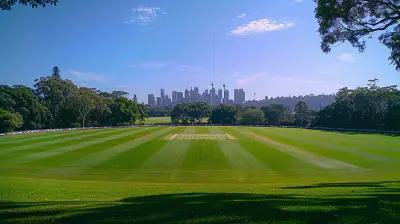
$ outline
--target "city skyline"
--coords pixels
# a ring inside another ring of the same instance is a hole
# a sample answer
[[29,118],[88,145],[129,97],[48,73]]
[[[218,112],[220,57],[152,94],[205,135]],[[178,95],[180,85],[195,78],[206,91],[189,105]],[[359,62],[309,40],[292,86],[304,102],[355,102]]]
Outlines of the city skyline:
[[141,0],[136,1],[122,0],[112,6],[106,1],[84,0],[61,1],[55,6],[33,9],[18,4],[12,10],[0,12],[0,25],[3,29],[0,48],[5,56],[0,61],[1,84],[10,85],[21,84],[32,87],[35,79],[50,75],[53,66],[59,66],[62,78],[69,79],[80,86],[92,87],[105,91],[121,90],[130,93],[130,99],[135,93],[139,102],[146,102],[148,93],[152,92],[159,95],[159,87],[165,88],[170,96],[175,88],[181,90],[191,86],[196,86],[200,89],[209,89],[212,81],[219,89],[224,83],[230,90],[242,88],[247,90],[247,100],[253,99],[253,94],[257,92],[257,98],[261,99],[266,95],[275,97],[279,96],[335,93],[342,87],[354,88],[366,85],[369,79],[378,78],[382,87],[400,83],[400,75],[387,60],[389,50],[375,38],[367,39],[367,46],[364,52],[360,53],[347,42],[336,47],[328,54],[322,52],[320,46],[321,38],[317,32],[318,26],[314,11],[316,4],[310,0],[255,0],[250,3],[242,0],[198,1],[167,1],[155,0],[150,2]]
[[[171,93],[171,98],[169,94],[166,94],[166,88],[160,88],[160,95],[158,96],[152,92],[147,95],[147,102],[143,101],[141,102],[151,106],[164,106],[173,105],[177,103],[190,102],[205,102],[211,105],[226,104],[243,104],[246,100],[246,94],[243,88],[233,90],[233,98],[231,98],[230,92],[224,84],[221,88],[215,89],[213,82],[211,85],[211,89],[205,89],[201,94],[199,87],[195,86],[188,89],[186,87],[184,91],[172,90]],[[136,94],[133,95],[136,96]]]

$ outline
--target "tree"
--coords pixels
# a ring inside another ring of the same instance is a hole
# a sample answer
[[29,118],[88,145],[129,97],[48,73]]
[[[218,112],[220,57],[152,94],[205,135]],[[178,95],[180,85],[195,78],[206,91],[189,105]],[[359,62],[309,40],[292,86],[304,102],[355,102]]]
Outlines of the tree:
[[241,123],[245,125],[250,125],[263,124],[264,118],[264,112],[259,109],[246,109],[242,114]]
[[265,121],[270,125],[286,124],[290,123],[291,119],[291,112],[289,108],[281,104],[270,104],[272,105],[261,107],[261,109],[264,113]]
[[352,46],[357,48],[361,52],[365,51],[366,44],[365,37],[372,38],[372,34],[376,32],[381,33],[378,39],[384,45],[390,49],[390,54],[389,59],[394,66],[400,71],[400,1],[394,0],[314,0],[317,4],[315,11],[315,16],[318,20],[319,26],[319,32],[322,38],[321,45],[322,51],[326,53],[330,52],[332,46],[348,41]]
[[213,109],[211,114],[210,117],[209,121],[214,124],[234,124],[238,119],[239,112],[235,106],[230,105],[220,104]]
[[189,110],[187,115],[192,122],[195,122],[199,124],[203,121],[204,118],[209,117],[210,117],[212,108],[211,107],[208,103],[202,102],[192,102],[194,103],[189,103]]
[[77,87],[72,81],[68,80],[64,80],[55,76],[49,76],[47,77],[43,77],[35,80],[34,91],[37,96],[39,96],[44,105],[48,107],[51,112],[53,119],[53,127],[56,128],[56,121],[60,121],[60,112],[65,109],[66,109],[68,100]]
[[[47,5],[57,5],[55,4],[59,1],[57,0],[18,0],[19,3],[24,5],[28,5],[29,4],[32,8],[36,8],[39,6],[45,7]],[[11,10],[13,6],[17,3],[17,0],[0,0],[0,6],[1,10]]]
[[60,74],[60,70],[58,66],[54,66],[52,72],[52,76],[59,78],[61,78]]
[[295,106],[294,112],[295,112],[294,116],[295,120],[295,124],[299,126],[305,126],[309,124],[310,122],[311,112],[308,107],[306,103],[303,101],[299,101]]
[[134,124],[139,117],[139,112],[137,104],[131,100],[127,98],[123,97],[119,97],[112,100],[111,102],[110,109],[112,113],[109,116],[109,123],[115,125],[129,125]]
[[178,103],[174,108],[171,113],[171,119],[173,123],[181,123],[185,124],[189,123],[190,119],[189,114],[188,116],[189,110],[189,104],[187,103]]
[[19,128],[23,125],[23,119],[21,115],[17,113],[12,113],[3,109],[0,108],[0,132],[9,132]]
[[84,129],[85,125],[85,121],[89,113],[96,108],[96,102],[100,100],[98,96],[89,89],[84,87],[80,87],[82,88],[77,89],[73,92],[71,97],[69,99],[70,104],[72,109],[77,112],[78,112],[82,121],[82,126]]

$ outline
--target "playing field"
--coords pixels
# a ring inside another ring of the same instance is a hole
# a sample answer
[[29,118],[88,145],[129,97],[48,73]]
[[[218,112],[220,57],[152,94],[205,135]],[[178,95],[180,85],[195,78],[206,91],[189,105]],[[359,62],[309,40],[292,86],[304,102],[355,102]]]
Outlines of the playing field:
[[45,133],[0,137],[0,223],[24,222],[93,223],[276,223],[400,223],[400,137],[366,134],[345,134],[312,130],[273,128],[241,127],[138,127],[134,128],[104,129]]

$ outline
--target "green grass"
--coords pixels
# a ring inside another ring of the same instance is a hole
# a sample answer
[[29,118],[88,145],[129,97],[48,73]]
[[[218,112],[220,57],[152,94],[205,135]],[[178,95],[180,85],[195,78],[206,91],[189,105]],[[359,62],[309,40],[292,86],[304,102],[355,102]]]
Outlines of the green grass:
[[[400,223],[400,137],[368,134],[350,134],[298,129],[235,127],[141,127],[135,128],[60,132],[0,137],[0,223],[208,223]],[[174,134],[230,134],[235,140],[167,140]]]
[[148,117],[150,118],[146,119],[145,124],[170,124],[171,122],[171,117]]

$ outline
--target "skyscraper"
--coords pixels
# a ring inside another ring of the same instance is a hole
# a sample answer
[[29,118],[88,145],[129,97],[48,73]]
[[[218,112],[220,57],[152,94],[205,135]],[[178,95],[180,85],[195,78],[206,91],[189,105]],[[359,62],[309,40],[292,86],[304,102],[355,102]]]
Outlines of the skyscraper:
[[222,94],[222,89],[218,89],[218,102],[216,103],[220,104],[223,97]]
[[158,107],[162,106],[162,101],[161,97],[157,97],[157,106],[160,106]]
[[194,87],[194,92],[193,90],[194,94],[193,99],[195,102],[200,101],[200,97],[199,88],[198,87]]
[[190,100],[188,101],[192,102],[196,101],[195,100],[193,87],[192,89],[192,86],[189,92],[190,98]]
[[172,101],[173,103],[177,102],[177,91],[172,91]]
[[224,104],[228,104],[229,100],[229,90],[227,89],[224,90],[224,95],[223,102]]
[[245,91],[243,89],[239,89],[239,100],[240,104],[243,104],[245,101]]
[[161,104],[159,105],[163,105],[164,104],[165,94],[165,89],[161,89],[161,94],[160,92],[161,100]]
[[138,102],[136,94],[134,94],[133,99],[134,102],[137,103],[138,103]]
[[185,96],[185,101],[188,102],[189,102],[190,94],[189,95],[189,90],[187,89],[185,89],[184,98]]
[[151,106],[155,106],[155,102],[156,104],[154,94],[148,94],[148,105]]
[[240,104],[239,101],[240,103],[239,98],[239,89],[234,89],[234,103],[236,104]]
[[176,102],[179,102],[177,103],[183,102],[183,92],[177,92],[176,97]]

